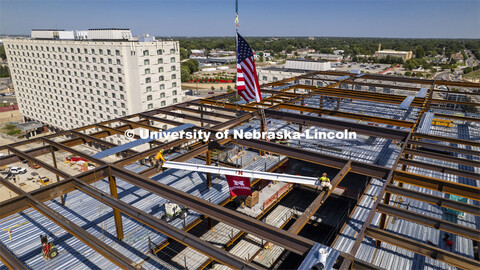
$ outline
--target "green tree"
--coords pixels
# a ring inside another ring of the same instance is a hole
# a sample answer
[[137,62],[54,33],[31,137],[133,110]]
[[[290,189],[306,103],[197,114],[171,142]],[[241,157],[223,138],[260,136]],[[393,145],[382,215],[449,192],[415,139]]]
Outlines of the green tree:
[[1,45],[0,48],[0,58],[4,60],[6,59],[6,54],[5,49],[3,45]]
[[181,60],[189,58],[189,57],[191,53],[191,51],[189,55],[189,50],[188,50],[184,48],[180,48],[180,56]]
[[187,66],[189,69],[191,74],[199,70],[199,63],[198,61],[194,59],[190,59],[190,60],[183,62],[182,65]]
[[185,65],[181,65],[181,81],[184,82],[188,82],[186,81],[190,80],[191,76],[190,69]]
[[464,75],[465,74],[469,73],[473,71],[473,68],[471,67],[466,67],[463,71]]

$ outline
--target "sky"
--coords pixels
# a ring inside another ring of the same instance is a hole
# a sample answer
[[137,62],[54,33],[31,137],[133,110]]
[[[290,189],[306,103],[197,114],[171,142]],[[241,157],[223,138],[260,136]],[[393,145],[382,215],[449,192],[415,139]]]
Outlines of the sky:
[[[480,38],[480,0],[292,0],[239,0],[239,32],[246,36],[316,36],[339,37],[388,37],[411,38]],[[158,36],[234,36],[235,0],[56,0],[0,0],[0,34],[29,34],[31,29],[49,29],[84,30],[90,28],[130,28],[134,35],[148,34]]]

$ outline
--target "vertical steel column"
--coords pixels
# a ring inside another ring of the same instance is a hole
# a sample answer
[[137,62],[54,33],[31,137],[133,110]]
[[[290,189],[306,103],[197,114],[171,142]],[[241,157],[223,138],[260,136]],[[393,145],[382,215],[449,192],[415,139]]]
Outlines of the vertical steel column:
[[[52,146],[50,147],[52,158],[53,164],[55,169],[58,169],[55,155],[54,147]],[[65,199],[64,195],[62,195],[60,196],[61,200],[61,205],[64,206],[65,204]],[[55,173],[56,179],[56,181],[59,182],[60,180],[58,175],[56,174]]]
[[[122,220],[121,216],[121,212],[116,208],[112,208],[113,210],[115,225],[116,229],[117,239],[122,240],[124,237]],[[116,181],[115,177],[111,174],[111,170],[109,167],[109,183],[110,193],[114,198],[118,199],[118,195]]]
[[[206,165],[211,165],[211,151],[209,148],[206,153]],[[207,187],[210,188],[211,188],[212,184],[212,175],[211,173],[207,173]]]

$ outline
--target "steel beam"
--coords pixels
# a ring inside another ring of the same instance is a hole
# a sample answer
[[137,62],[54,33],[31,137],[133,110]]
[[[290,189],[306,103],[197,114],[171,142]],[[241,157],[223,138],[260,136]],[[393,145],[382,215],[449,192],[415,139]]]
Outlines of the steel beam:
[[340,183],[351,169],[351,161],[349,161],[336,175],[331,182],[332,188],[327,191],[322,190],[317,196],[314,200],[306,209],[303,213],[292,225],[288,230],[288,231],[293,233],[298,234],[320,207],[328,197],[331,193]]
[[119,267],[123,269],[143,269],[143,268],[113,248],[98,239],[76,224],[64,217],[59,213],[46,206],[31,195],[27,193],[8,181],[0,177],[0,182],[11,190],[18,194],[26,197],[28,204],[40,213],[55,223],[60,227],[106,258]]
[[395,171],[394,180],[403,183],[409,184],[426,188],[439,191],[445,193],[467,198],[474,200],[480,201],[480,188],[474,186],[458,183],[453,182],[446,180],[435,178],[425,176],[402,171]]
[[405,154],[409,154],[415,156],[420,156],[427,157],[431,159],[440,160],[455,163],[473,167],[480,167],[480,162],[471,159],[467,159],[455,157],[454,156],[437,153],[434,154],[431,152],[423,150],[411,149],[405,149],[403,153]]
[[[63,195],[74,190],[74,186],[73,182],[71,178],[54,183],[50,184],[38,189],[34,190],[29,193],[37,200],[44,202],[55,198]],[[20,212],[29,208],[27,201],[25,196],[20,195],[4,201],[0,202],[0,219],[7,217]],[[80,174],[76,176],[78,178],[87,183],[92,183],[100,180],[108,176],[108,172],[107,171],[108,167],[102,166],[86,172]]]
[[259,269],[259,267],[221,249],[201,239],[171,225],[166,222],[140,210],[100,190],[80,181],[76,181],[74,186],[88,195],[106,204],[145,225],[185,245],[194,249],[207,256],[235,269]]
[[478,174],[474,172],[468,171],[437,165],[431,163],[427,163],[418,161],[401,158],[399,163],[409,166],[417,167],[418,168],[422,168],[433,171],[454,175],[471,179],[480,180],[480,174]]
[[473,141],[454,138],[446,137],[441,136],[424,134],[418,133],[414,133],[413,136],[414,138],[427,139],[431,140],[438,141],[453,143],[458,144],[467,145],[475,147],[480,147],[480,142]]
[[207,115],[219,118],[229,119],[236,118],[235,116],[222,114],[213,112],[206,111],[202,111],[184,106],[176,105],[174,105],[173,108],[177,110],[194,113],[199,114]]
[[442,207],[448,208],[459,211],[464,212],[475,215],[480,216],[480,206],[478,206],[453,200],[442,197],[432,195],[422,192],[420,192],[392,185],[388,185],[386,189],[387,192],[414,199]]
[[46,163],[40,160],[30,156],[27,154],[15,148],[8,146],[7,145],[7,149],[11,152],[20,157],[23,159],[33,162],[42,167],[48,170],[65,179],[70,177],[70,175],[62,171],[57,169]]
[[356,123],[327,118],[318,117],[309,115],[305,115],[274,110],[269,109],[265,109],[265,113],[267,117],[273,118],[295,123],[311,125],[334,130],[348,130],[348,131],[371,136],[396,140],[401,141],[405,140],[409,133],[410,132],[396,129],[367,125]]
[[[291,147],[266,141],[256,140],[235,139],[231,141],[235,144],[241,145],[255,149],[262,149],[268,152],[286,156],[316,164],[339,169],[343,168],[349,160],[334,156],[298,148]],[[367,176],[381,178],[386,178],[390,172],[389,168],[371,164],[364,163],[356,161],[352,161],[351,166],[351,172]]]
[[448,232],[468,238],[475,241],[480,241],[480,231],[473,228],[460,225],[459,224],[431,217],[426,215],[385,204],[379,204],[376,209],[378,212],[401,218],[407,220],[443,231]]
[[294,252],[300,255],[305,255],[313,245],[313,241],[300,237],[254,219],[237,212],[217,205],[172,187],[152,180],[135,173],[113,165],[111,167],[113,175],[129,183],[149,191],[162,197],[194,210],[205,215],[221,221],[229,225],[240,229],[246,232],[276,244]]
[[393,245],[433,259],[441,261],[463,269],[480,269],[480,262],[455,253],[450,252],[440,248],[434,246],[419,242],[406,238],[394,233],[386,231],[371,227],[368,227],[366,231],[366,235],[375,239],[392,244]]
[[17,257],[0,242],[0,259],[3,264],[9,269],[13,270],[28,269]]
[[159,109],[157,110],[158,114],[162,114],[180,118],[185,119],[191,120],[199,122],[203,121],[203,122],[215,125],[221,123],[220,121],[209,119],[199,117],[191,115],[179,113],[172,112],[165,109]]
[[319,115],[325,115],[345,118],[384,124],[402,127],[412,128],[414,124],[413,122],[401,120],[375,116],[348,112],[344,112],[335,110],[323,109],[305,106],[296,105],[292,104],[287,104],[283,103],[279,105],[279,109],[285,109],[294,110],[298,111],[305,112],[315,113]]
[[[476,151],[472,149],[459,148],[457,147],[443,145],[424,141],[410,140],[409,143],[414,145],[421,146],[426,148],[435,149],[446,151],[454,153],[458,153],[468,155],[473,155],[480,156],[480,151]],[[436,155],[438,153],[432,153],[432,155]]]

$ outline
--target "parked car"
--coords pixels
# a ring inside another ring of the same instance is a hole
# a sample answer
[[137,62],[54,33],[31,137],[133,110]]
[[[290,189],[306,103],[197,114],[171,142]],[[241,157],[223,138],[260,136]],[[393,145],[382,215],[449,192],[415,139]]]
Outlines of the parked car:
[[67,159],[65,160],[75,162],[82,161],[87,162],[87,159],[82,158],[77,156],[70,156],[65,158]]
[[40,177],[39,180],[40,183],[44,186],[51,182],[50,179],[50,178],[43,176],[45,177]]
[[212,91],[210,92],[207,93],[209,94],[214,94],[214,92]]
[[37,169],[41,167],[37,164],[33,162],[28,162],[28,166],[34,169]]
[[10,169],[10,173],[13,174],[24,174],[28,171],[24,168],[18,167],[11,167]]

